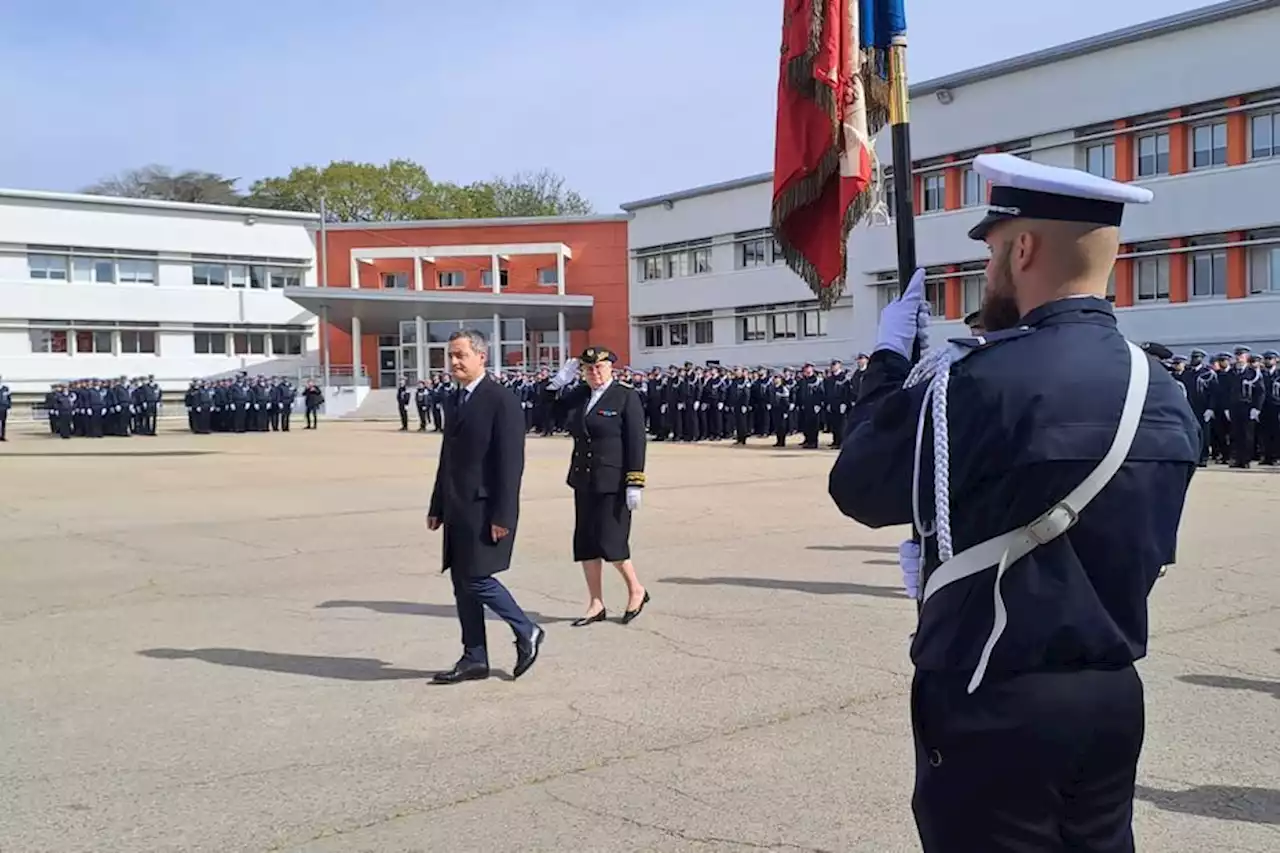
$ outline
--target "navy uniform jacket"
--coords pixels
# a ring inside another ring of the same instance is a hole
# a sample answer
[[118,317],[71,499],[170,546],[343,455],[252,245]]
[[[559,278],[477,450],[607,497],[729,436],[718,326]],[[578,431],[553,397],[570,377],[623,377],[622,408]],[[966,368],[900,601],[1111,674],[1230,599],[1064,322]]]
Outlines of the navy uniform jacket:
[[630,385],[614,380],[604,391],[595,405],[588,410],[592,390],[585,382],[575,386],[556,402],[569,410],[566,426],[575,441],[566,483],[575,490],[585,489],[600,494],[618,493],[629,487],[643,487],[646,446],[645,419],[639,395]]
[[[1129,380],[1129,356],[1110,305],[1099,298],[1070,298],[1047,303],[1024,317],[1025,332],[1006,331],[953,365],[949,393],[951,527],[955,553],[1032,522],[1082,482],[1111,447]],[[1185,496],[1201,450],[1198,426],[1180,388],[1166,371],[1152,368],[1141,422],[1127,460],[1104,490],[1084,509],[1077,525],[1012,565],[1001,583],[1009,623],[992,651],[985,682],[1024,672],[1122,667],[1145,655],[1148,632],[1146,600],[1162,566],[1174,562],[1176,538]],[[909,362],[895,354],[881,350],[871,357],[861,398],[829,481],[830,493],[842,512],[871,527],[908,524],[912,517],[911,483],[917,418],[927,383],[903,390]],[[992,629],[994,567],[940,589],[924,607],[910,653],[918,670],[971,675]],[[932,429],[925,429],[920,502],[926,521],[933,515]],[[938,565],[935,540],[927,538],[921,583]]]

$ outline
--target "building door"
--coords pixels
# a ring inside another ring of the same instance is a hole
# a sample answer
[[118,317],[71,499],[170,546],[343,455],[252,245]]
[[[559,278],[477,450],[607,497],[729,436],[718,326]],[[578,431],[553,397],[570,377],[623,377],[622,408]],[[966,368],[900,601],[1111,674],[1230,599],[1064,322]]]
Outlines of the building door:
[[536,353],[535,362],[532,368],[537,369],[546,368],[554,371],[558,370],[561,365],[558,356],[558,346],[547,344],[538,344],[536,347]]
[[417,374],[417,355],[416,346],[412,345],[401,346],[400,353],[400,358],[401,374],[410,385],[416,385],[419,378]]
[[427,354],[427,364],[429,377],[433,380],[438,376],[444,375],[448,379],[447,356],[447,344],[440,344],[432,342],[428,347]]
[[379,388],[393,388],[397,386],[400,373],[399,355],[400,347],[379,347]]

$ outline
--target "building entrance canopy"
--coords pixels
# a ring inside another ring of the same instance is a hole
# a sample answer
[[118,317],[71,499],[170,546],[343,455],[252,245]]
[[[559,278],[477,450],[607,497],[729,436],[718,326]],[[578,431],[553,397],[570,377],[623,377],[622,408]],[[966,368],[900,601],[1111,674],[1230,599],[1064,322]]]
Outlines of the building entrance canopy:
[[429,322],[437,320],[457,321],[498,316],[505,319],[524,318],[527,329],[538,331],[585,330],[591,327],[593,297],[584,295],[532,294],[491,294],[487,292],[383,291],[363,289],[295,287],[282,289],[283,294],[301,307],[347,333],[390,335],[399,333],[400,323],[421,317]]

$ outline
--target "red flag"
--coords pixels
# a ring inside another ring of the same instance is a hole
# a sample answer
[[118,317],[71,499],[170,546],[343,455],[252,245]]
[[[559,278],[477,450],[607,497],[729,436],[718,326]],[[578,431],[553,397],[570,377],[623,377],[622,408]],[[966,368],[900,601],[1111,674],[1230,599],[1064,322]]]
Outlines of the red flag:
[[846,279],[846,249],[850,231],[871,206],[875,157],[871,139],[887,119],[887,91],[872,82],[880,78],[865,74],[858,36],[859,0],[784,0],[783,36],[778,91],[772,226],[787,265],[805,280],[823,308],[829,308],[844,291]]

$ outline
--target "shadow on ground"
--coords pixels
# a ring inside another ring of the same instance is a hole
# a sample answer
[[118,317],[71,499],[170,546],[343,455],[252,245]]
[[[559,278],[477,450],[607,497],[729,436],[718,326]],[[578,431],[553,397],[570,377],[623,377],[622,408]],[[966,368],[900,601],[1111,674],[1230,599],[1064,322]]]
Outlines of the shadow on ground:
[[1235,786],[1203,785],[1183,791],[1169,791],[1138,785],[1135,789],[1135,797],[1166,811],[1230,821],[1275,825],[1280,824],[1280,791],[1264,788]]
[[279,653],[257,650],[226,648],[178,649],[169,648],[139,650],[138,655],[159,660],[198,660],[217,665],[349,681],[379,681],[429,678],[435,672],[395,668],[383,661],[371,658],[349,658]]
[[114,452],[107,451],[69,452],[38,451],[34,452],[21,452],[8,457],[14,459],[40,457],[48,457],[68,459],[85,458],[110,458],[117,457],[121,458],[134,457],[188,457],[219,454],[223,451],[203,450],[150,450],[132,451],[123,450]]
[[1206,675],[1185,675],[1176,677],[1178,681],[1191,685],[1232,690],[1242,690],[1268,694],[1275,698],[1280,700],[1280,681],[1241,678],[1232,676]]
[[[317,605],[316,609],[358,608],[386,614],[409,615],[456,619],[456,607],[452,604],[441,604],[400,601],[374,601],[330,600]],[[577,617],[554,617],[530,610],[524,612],[537,624],[554,624],[573,622]],[[500,621],[498,617],[486,610],[486,619]]]
[[805,550],[832,552],[857,552],[874,553],[898,555],[899,551],[898,546],[862,545],[808,545]]
[[818,595],[862,595],[886,598],[907,598],[905,592],[898,588],[841,582],[811,581],[796,579],[755,578],[747,577],[709,577],[705,578],[683,577],[660,578],[659,583],[665,583],[690,586],[718,586],[722,585],[764,589],[797,591]]

